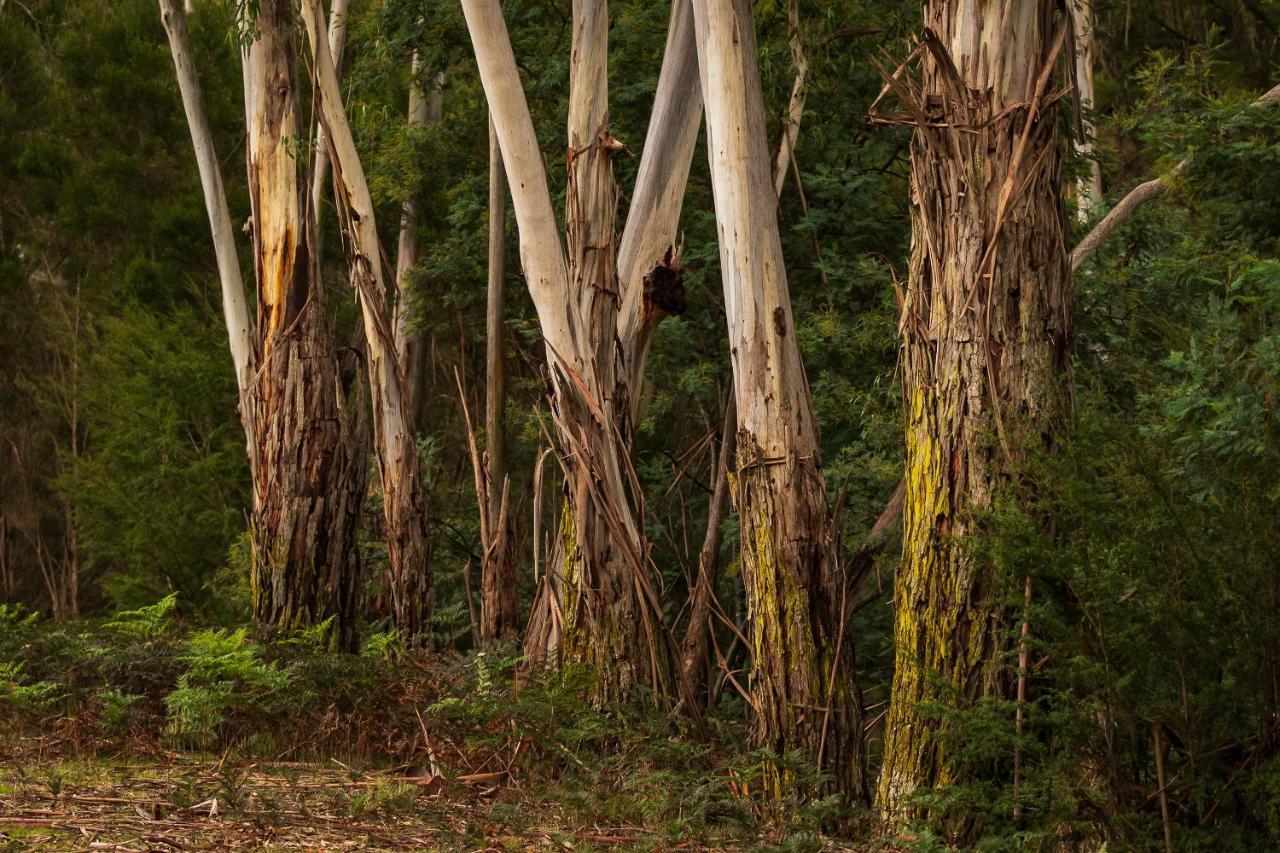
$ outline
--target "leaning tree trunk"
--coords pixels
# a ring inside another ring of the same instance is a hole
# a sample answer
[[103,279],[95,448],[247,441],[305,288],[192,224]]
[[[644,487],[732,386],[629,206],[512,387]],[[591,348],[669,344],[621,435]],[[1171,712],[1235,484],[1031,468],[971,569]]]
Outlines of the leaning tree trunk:
[[[832,527],[819,455],[818,430],[796,340],[770,171],[753,20],[748,0],[694,0],[694,10],[710,160],[737,407],[738,435],[735,495],[741,534],[741,566],[747,595],[753,662],[750,692],[755,711],[754,742],[778,755],[797,750],[814,766],[831,774],[833,788],[857,800],[865,796],[861,697],[852,671],[853,643],[842,630],[847,612],[842,600],[836,534]],[[774,772],[771,786],[776,797],[790,785],[788,774]]]
[[409,416],[410,395],[406,392],[404,368],[397,351],[395,320],[387,306],[387,293],[373,203],[341,99],[336,72],[329,49],[319,0],[303,0],[302,11],[311,48],[320,113],[328,134],[339,211],[347,238],[353,283],[359,295],[367,350],[366,359],[372,406],[376,458],[382,493],[393,622],[410,637],[425,638],[431,607],[431,583],[430,560],[433,543],[428,530],[421,464]]
[[880,812],[890,827],[928,813],[912,804],[913,793],[962,781],[975,769],[947,745],[944,708],[966,708],[981,698],[1007,696],[1011,671],[1003,655],[1011,630],[990,563],[974,554],[970,543],[994,497],[1008,481],[1021,450],[1050,443],[1068,425],[1071,406],[1072,295],[1065,238],[1061,142],[1048,84],[1064,41],[1065,22],[1055,22],[1055,0],[1010,4],[1002,17],[1000,4],[982,4],[980,14],[960,0],[927,0],[919,86],[904,81],[898,90],[917,126],[911,147],[913,251],[902,320],[907,455],[903,561],[895,581],[896,659],[878,795]]
[[290,0],[262,0],[256,22],[258,37],[249,51],[253,109],[249,119],[248,155],[258,307],[255,361],[260,368],[247,394],[256,452],[252,461],[254,490],[252,586],[255,618],[260,624],[287,628],[315,624],[332,617],[337,638],[344,647],[354,645],[354,624],[360,581],[356,532],[365,481],[365,464],[349,425],[352,419],[341,394],[333,341],[313,251],[314,229],[294,146],[299,133],[296,61]]

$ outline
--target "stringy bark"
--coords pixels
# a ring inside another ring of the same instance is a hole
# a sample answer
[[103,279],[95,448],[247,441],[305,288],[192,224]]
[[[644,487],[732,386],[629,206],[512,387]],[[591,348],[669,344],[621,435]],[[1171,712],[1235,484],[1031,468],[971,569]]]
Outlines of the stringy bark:
[[353,648],[360,579],[356,531],[365,482],[365,464],[355,420],[344,403],[332,335],[324,309],[305,197],[305,183],[299,180],[296,160],[285,144],[297,136],[298,117],[292,18],[287,0],[263,0],[256,24],[260,34],[251,51],[254,110],[249,119],[249,168],[258,305],[257,374],[245,394],[256,445],[252,466],[254,489],[252,585],[254,617],[259,624],[288,629],[317,624],[333,617],[335,637],[342,647]]
[[960,2],[927,2],[919,85],[905,78],[893,84],[916,128],[911,147],[913,250],[901,321],[907,454],[903,561],[895,582],[896,660],[878,795],[881,814],[891,826],[925,814],[909,803],[915,791],[960,782],[971,768],[946,745],[947,724],[924,703],[963,708],[981,698],[1007,696],[1011,673],[1002,653],[1008,645],[1009,619],[993,588],[993,567],[973,555],[968,539],[979,531],[980,517],[1014,469],[1020,448],[1047,443],[1068,424],[1071,404],[1072,295],[1066,254],[1061,142],[1048,81],[1063,40],[1051,0],[1018,4],[1001,29],[996,4],[979,21],[968,20]]

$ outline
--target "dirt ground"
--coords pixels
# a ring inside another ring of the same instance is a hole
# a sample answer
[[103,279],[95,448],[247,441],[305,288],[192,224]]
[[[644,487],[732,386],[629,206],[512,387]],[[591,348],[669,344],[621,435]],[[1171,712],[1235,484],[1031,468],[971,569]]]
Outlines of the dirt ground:
[[340,763],[273,762],[213,757],[201,761],[178,755],[128,759],[44,757],[36,748],[5,756],[0,772],[0,848],[14,849],[157,851],[250,849],[471,850],[584,850],[613,848],[696,849],[690,844],[676,844],[650,837],[639,827],[593,825],[556,828],[555,813],[523,814],[518,780],[485,773],[479,780],[447,780],[423,768],[361,769]]

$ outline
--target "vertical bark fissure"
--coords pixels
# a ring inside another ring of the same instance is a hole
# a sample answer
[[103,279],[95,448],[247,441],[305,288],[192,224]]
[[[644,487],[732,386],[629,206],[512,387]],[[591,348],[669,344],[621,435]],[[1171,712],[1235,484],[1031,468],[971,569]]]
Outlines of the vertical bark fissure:
[[316,624],[332,617],[339,644],[352,647],[360,580],[356,532],[364,487],[364,461],[351,427],[353,416],[343,400],[331,329],[325,311],[313,246],[314,231],[293,145],[298,134],[298,101],[292,15],[288,0],[262,0],[256,23],[258,38],[250,48],[249,178],[258,305],[257,372],[246,394],[257,452],[252,460],[254,495],[252,586],[255,618],[262,625],[285,628]]
[[397,356],[393,317],[388,309],[386,287],[372,199],[345,114],[318,0],[303,0],[302,11],[311,48],[321,116],[330,141],[335,187],[345,232],[353,282],[359,296],[367,349],[366,359],[372,406],[375,453],[383,495],[384,533],[387,548],[393,621],[411,637],[425,638],[431,611],[431,538],[428,529],[419,455],[408,415],[404,370]]
[[948,748],[946,724],[929,706],[967,707],[981,698],[1007,696],[1012,676],[1003,656],[1011,626],[990,565],[974,557],[968,544],[1026,447],[1049,444],[1068,425],[1071,407],[1072,296],[1065,241],[1066,217],[1062,191],[1062,151],[1055,112],[1044,106],[1045,84],[1063,40],[1053,0],[1013,4],[1002,18],[998,6],[983,6],[980,14],[956,0],[927,0],[919,85],[904,81],[902,94],[927,125],[916,127],[911,147],[913,242],[909,282],[902,315],[906,458],[903,561],[895,580],[895,667],[878,795],[880,814],[892,826],[926,814],[911,804],[912,794],[967,778],[963,756]]
[[[748,0],[694,0],[698,55],[706,110],[708,142],[737,406],[738,442],[734,492],[741,532],[741,565],[746,590],[753,663],[750,692],[755,712],[754,741],[779,754],[796,750],[831,776],[833,788],[857,799],[865,795],[861,740],[862,701],[852,671],[852,639],[843,636],[836,535],[831,523],[810,394],[797,345],[778,226],[756,56],[754,24]],[[776,773],[772,786],[778,795],[791,781]]]

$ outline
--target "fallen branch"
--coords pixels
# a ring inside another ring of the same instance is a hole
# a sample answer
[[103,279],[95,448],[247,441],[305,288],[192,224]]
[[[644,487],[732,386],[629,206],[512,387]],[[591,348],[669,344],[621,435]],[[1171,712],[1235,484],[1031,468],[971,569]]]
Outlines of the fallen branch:
[[[1129,218],[1138,207],[1164,193],[1173,181],[1183,173],[1190,164],[1192,157],[1187,157],[1177,164],[1167,175],[1144,182],[1133,189],[1114,206],[1108,213],[1077,245],[1071,253],[1070,265],[1073,272],[1080,267],[1115,230]],[[1280,85],[1276,85],[1249,106],[1255,108],[1271,105],[1280,102]]]

